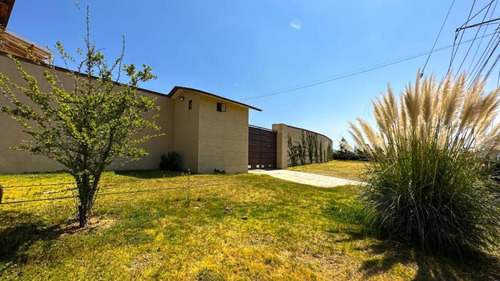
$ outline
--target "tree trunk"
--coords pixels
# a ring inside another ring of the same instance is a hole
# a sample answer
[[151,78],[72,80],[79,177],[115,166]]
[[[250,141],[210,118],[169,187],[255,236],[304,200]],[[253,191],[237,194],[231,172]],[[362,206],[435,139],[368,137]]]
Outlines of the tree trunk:
[[84,174],[78,177],[77,180],[79,203],[78,210],[79,226],[82,228],[88,226],[88,216],[90,211],[92,199],[91,185],[90,181],[90,177],[88,173],[84,173]]
[[88,214],[87,209],[85,206],[81,205],[79,207],[78,205],[79,217],[79,227],[82,228],[88,226]]
[[92,175],[88,173],[75,177],[77,182],[78,190],[78,196],[79,200],[78,213],[80,227],[84,227],[88,226],[88,218],[90,214],[92,208],[95,201],[95,197],[97,196],[98,186],[102,172],[102,169],[96,174]]

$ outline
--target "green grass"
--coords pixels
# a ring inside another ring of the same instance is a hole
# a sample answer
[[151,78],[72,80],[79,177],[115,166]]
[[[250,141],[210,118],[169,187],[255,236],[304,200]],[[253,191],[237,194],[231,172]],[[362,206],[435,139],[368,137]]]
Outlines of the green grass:
[[316,174],[330,176],[347,179],[361,181],[366,177],[367,166],[371,163],[362,161],[342,160],[334,160],[329,162],[317,164],[312,164],[300,166],[291,167],[287,168],[289,170],[302,172],[306,172]]
[[[405,247],[397,243],[372,237],[366,234],[355,198],[359,191],[358,187],[346,186],[333,189],[316,188],[287,182],[261,175],[232,175],[192,175],[193,184],[221,184],[192,189],[190,206],[185,206],[182,190],[174,190],[102,196],[98,198],[90,228],[81,230],[74,228],[76,207],[74,200],[48,201],[0,206],[0,280],[126,280],[149,279],[172,280],[357,280],[361,279],[382,280],[476,279],[493,280],[500,276],[491,263],[464,263],[440,258]],[[187,178],[177,174],[158,172],[115,173],[107,172],[102,180],[108,188],[103,188],[102,193],[183,186]],[[39,198],[69,195],[68,187],[52,187],[12,188],[5,191],[4,201]],[[41,175],[0,175],[0,185],[44,184],[69,181],[70,177],[60,174]],[[43,191],[63,191],[59,193],[39,194]]]

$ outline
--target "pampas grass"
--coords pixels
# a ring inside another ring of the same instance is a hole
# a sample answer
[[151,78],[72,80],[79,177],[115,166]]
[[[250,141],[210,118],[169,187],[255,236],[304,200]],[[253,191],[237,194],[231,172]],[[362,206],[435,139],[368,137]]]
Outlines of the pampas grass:
[[499,196],[489,187],[484,163],[494,153],[500,142],[500,126],[493,123],[500,104],[498,88],[485,95],[485,80],[478,80],[470,88],[466,88],[466,75],[462,74],[454,80],[450,74],[437,84],[433,76],[422,79],[419,72],[414,85],[409,84],[397,99],[390,86],[382,97],[373,101],[376,129],[360,118],[357,125],[351,123],[351,135],[357,146],[365,152],[374,163],[371,167],[369,183],[365,188],[363,196],[373,216],[373,223],[389,234],[393,238],[417,245],[423,249],[451,253],[473,250],[492,250],[498,246],[500,230],[500,213]]

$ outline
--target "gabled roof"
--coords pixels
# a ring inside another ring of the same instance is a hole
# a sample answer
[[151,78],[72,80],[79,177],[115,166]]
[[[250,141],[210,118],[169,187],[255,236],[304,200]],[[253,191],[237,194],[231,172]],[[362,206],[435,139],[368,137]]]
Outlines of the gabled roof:
[[6,28],[5,27],[7,26],[14,4],[15,0],[0,0],[0,27]]
[[260,109],[252,106],[223,97],[210,93],[196,89],[185,87],[179,86],[175,86],[170,92],[167,96],[170,98],[176,98],[176,94],[180,91],[182,90],[191,91],[199,94],[226,101],[230,103],[232,103],[236,105],[241,106],[252,109],[258,111],[263,111]]

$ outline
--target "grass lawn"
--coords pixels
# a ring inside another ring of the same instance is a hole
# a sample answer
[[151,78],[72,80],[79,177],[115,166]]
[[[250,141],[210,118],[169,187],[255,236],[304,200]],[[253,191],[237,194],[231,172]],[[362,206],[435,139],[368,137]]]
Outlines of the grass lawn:
[[[190,204],[186,206],[183,191],[178,189],[140,193],[114,194],[99,197],[94,212],[91,227],[81,230],[75,228],[74,216],[76,209],[74,200],[45,201],[20,204],[0,205],[0,280],[135,280],[146,279],[179,280],[427,280],[437,279],[494,280],[500,277],[493,263],[462,263],[420,252],[391,241],[374,238],[367,235],[360,221],[358,209],[354,199],[359,187],[347,186],[331,189],[317,188],[287,182],[262,175],[196,175],[191,177],[194,186],[206,184],[190,191]],[[116,174],[109,172],[104,175],[102,194],[107,193],[184,186],[186,178],[177,174],[158,172],[136,172]],[[65,196],[71,194],[67,186],[9,188],[5,190],[4,201]],[[70,177],[60,174],[41,175],[0,175],[0,184],[5,186],[42,184],[68,182]]]
[[342,160],[334,160],[329,162],[317,164],[313,164],[300,166],[291,167],[287,168],[288,170],[295,171],[305,172],[335,177],[359,181],[366,177],[367,165],[369,165],[369,162],[360,161]]

